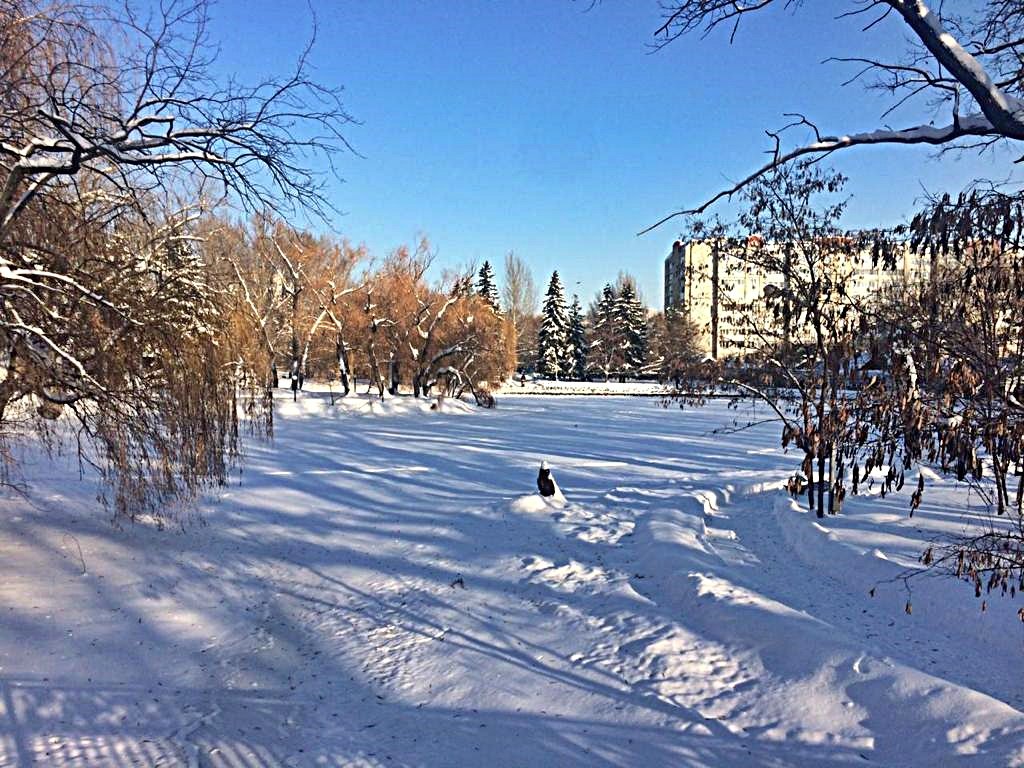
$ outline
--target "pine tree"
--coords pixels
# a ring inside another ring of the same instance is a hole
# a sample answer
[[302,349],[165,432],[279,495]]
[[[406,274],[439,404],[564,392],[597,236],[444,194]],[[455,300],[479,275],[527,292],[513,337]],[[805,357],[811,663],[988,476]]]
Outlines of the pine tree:
[[490,304],[496,314],[500,314],[500,308],[499,293],[496,285],[494,272],[489,262],[485,260],[478,273],[477,292],[483,298]]
[[542,317],[538,335],[538,351],[537,368],[540,375],[557,379],[561,375],[569,374],[571,357],[569,331],[569,319],[566,306],[563,287],[557,271],[552,274],[542,309]]
[[622,343],[624,373],[638,374],[646,362],[647,352],[647,324],[646,309],[640,301],[632,284],[626,281],[616,301],[616,310]]
[[587,366],[587,343],[582,310],[578,296],[574,295],[569,314],[569,338],[572,357],[570,371],[572,376],[579,380],[585,379]]

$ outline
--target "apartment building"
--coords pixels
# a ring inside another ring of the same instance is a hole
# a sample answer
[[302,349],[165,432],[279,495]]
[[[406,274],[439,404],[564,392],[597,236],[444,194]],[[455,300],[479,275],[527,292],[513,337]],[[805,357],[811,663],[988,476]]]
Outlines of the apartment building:
[[[765,297],[774,289],[786,288],[786,270],[771,271],[743,257],[744,246],[719,240],[676,242],[665,261],[664,307],[684,311],[699,328],[704,352],[712,358],[740,356],[756,345],[755,336],[775,335],[781,339],[788,331],[773,314]],[[857,298],[869,298],[897,279],[921,277],[924,262],[907,250],[901,256],[895,269],[874,266],[866,253],[862,258],[836,257],[835,263],[823,265],[834,282],[843,284],[846,295]],[[752,236],[747,245],[762,245]]]

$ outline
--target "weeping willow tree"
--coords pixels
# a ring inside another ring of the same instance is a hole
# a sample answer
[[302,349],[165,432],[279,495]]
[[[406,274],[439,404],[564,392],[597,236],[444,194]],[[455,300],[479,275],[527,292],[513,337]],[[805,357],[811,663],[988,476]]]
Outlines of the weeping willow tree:
[[[239,331],[230,281],[204,261],[196,242],[194,203],[205,193],[251,211],[326,213],[322,168],[333,168],[330,155],[347,147],[341,131],[348,121],[338,91],[311,80],[304,53],[286,74],[249,85],[215,74],[216,48],[208,38],[208,0],[169,0],[149,14],[92,0],[69,4],[16,0],[0,5],[0,432],[8,440],[42,435],[55,440],[70,429],[82,460],[95,465],[107,482],[106,498],[118,516],[133,517],[194,493],[206,483],[222,481],[238,446],[240,397],[255,428],[267,425],[266,369],[253,376],[249,361],[258,358]],[[3,451],[4,467],[11,468],[11,452]]]
[[3,294],[3,322],[0,329],[3,368],[0,383],[0,419],[8,438],[42,434],[51,446],[70,436],[82,461],[95,467],[106,482],[104,497],[117,516],[132,519],[145,512],[161,515],[174,501],[191,496],[208,483],[223,482],[239,447],[240,411],[257,431],[269,427],[269,401],[261,380],[248,370],[244,338],[234,333],[227,307],[228,288],[205,262],[194,233],[198,213],[190,208],[167,213],[139,209],[137,201],[117,201],[98,188],[94,194],[41,197],[20,219],[1,250],[8,290]]

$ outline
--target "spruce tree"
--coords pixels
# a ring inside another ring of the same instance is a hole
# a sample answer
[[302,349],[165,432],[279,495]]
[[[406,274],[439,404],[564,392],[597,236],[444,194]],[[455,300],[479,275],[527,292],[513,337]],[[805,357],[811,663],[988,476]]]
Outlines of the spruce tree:
[[485,260],[478,273],[477,293],[488,302],[496,314],[500,314],[500,308],[499,293],[496,284],[494,272],[489,262]]
[[570,370],[572,376],[579,380],[585,379],[587,363],[587,343],[582,310],[578,296],[574,295],[569,314],[569,338],[572,355]]
[[640,301],[632,284],[626,281],[616,301],[616,312],[623,353],[623,371],[637,375],[647,360],[647,324],[646,309]]
[[543,376],[557,379],[561,375],[569,374],[571,358],[569,332],[569,319],[562,284],[557,271],[554,271],[546,293],[542,311],[542,317],[538,335],[538,349],[537,370]]

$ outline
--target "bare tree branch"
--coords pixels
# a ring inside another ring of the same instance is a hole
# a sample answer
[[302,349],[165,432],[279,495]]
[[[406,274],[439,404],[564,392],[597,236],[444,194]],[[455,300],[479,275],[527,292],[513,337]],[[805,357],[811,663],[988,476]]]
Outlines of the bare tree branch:
[[[881,77],[872,87],[882,88],[898,97],[884,116],[916,98],[937,94],[950,111],[946,125],[921,124],[898,130],[882,127],[876,130],[822,138],[814,125],[806,119],[769,134],[775,145],[768,162],[699,205],[672,213],[640,231],[642,235],[678,216],[701,213],[720,200],[728,198],[773,169],[803,156],[823,156],[852,147],[885,144],[924,144],[945,147],[977,148],[999,140],[1024,141],[1024,4],[1021,0],[987,0],[967,19],[953,19],[923,0],[851,0],[855,6],[838,17],[874,14],[865,31],[890,18],[899,19],[915,40],[906,61],[886,61],[860,56],[830,59],[863,66],[847,83],[873,72]],[[740,3],[717,0],[679,0],[663,5],[663,23],[656,32],[658,47],[694,31],[706,36],[722,25],[731,25],[733,36],[739,20],[773,5],[771,1]],[[796,125],[813,127],[816,140],[790,149],[782,148],[782,133]],[[800,0],[787,0],[776,4],[796,10]],[[972,137],[983,142],[962,142]],[[959,36],[969,41],[962,45]]]

